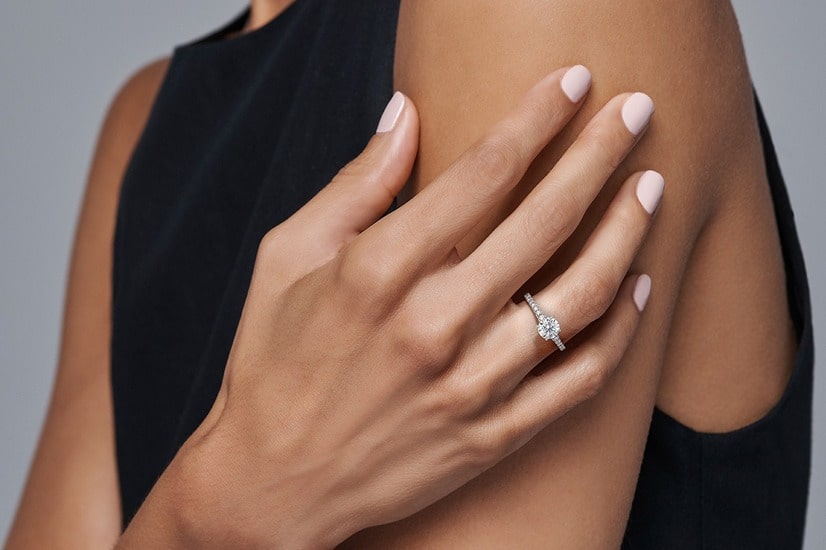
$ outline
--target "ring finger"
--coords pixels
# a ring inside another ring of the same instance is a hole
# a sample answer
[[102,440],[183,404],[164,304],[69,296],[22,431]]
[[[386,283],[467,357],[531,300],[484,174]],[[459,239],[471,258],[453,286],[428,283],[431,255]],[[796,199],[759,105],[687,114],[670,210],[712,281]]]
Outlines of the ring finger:
[[[663,193],[664,181],[660,173],[650,170],[630,176],[615,197],[599,224],[570,268],[550,284],[533,296],[542,312],[557,319],[560,325],[559,338],[565,342],[604,314],[612,302],[636,255],[651,224],[653,214]],[[493,324],[494,334],[485,339],[484,349],[479,351],[480,365],[484,365],[485,386],[490,389],[495,398],[509,395],[526,374],[557,348],[553,342],[544,340],[537,332],[537,320],[528,304],[510,302],[503,311],[502,318]],[[508,353],[501,353],[503,349],[512,350]]]

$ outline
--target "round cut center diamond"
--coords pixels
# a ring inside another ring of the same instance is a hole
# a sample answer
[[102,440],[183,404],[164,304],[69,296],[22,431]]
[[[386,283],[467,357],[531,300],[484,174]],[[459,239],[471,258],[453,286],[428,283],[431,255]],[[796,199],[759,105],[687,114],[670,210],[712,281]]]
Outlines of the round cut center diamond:
[[556,319],[545,316],[543,316],[540,320],[537,326],[538,333],[544,340],[550,340],[559,335],[560,329],[560,325]]

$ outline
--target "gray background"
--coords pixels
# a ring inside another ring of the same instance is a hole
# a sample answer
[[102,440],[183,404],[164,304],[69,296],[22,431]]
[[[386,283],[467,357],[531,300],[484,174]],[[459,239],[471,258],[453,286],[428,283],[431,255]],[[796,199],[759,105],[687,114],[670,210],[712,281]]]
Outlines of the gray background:
[[[7,0],[0,3],[0,211],[0,381],[0,490],[0,542],[5,538],[44,415],[57,355],[66,270],[74,227],[92,148],[103,112],[117,87],[132,71],[154,57],[168,53],[172,46],[217,27],[244,7],[243,0],[148,0],[137,1],[79,0],[72,2],[30,2]],[[824,106],[826,47],[826,4],[821,0],[782,2],[774,0],[735,0],[755,85],[763,103],[789,189],[807,262],[812,289],[817,342],[823,345],[826,322],[826,248],[823,244],[826,189],[821,178],[826,171],[826,110]],[[816,379],[814,454],[807,540],[809,550],[826,546],[826,376]]]

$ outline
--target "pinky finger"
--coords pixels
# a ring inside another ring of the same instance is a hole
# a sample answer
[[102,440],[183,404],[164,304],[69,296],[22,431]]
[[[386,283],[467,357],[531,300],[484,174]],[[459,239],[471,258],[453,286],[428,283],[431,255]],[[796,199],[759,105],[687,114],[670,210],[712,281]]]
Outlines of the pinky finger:
[[570,354],[555,366],[536,376],[527,376],[508,398],[488,411],[479,421],[478,429],[484,432],[478,436],[509,454],[522,446],[546,426],[580,403],[598,394],[623,356],[635,332],[651,288],[651,280],[648,275],[628,276],[606,314],[599,320],[597,329],[584,341],[570,350]]

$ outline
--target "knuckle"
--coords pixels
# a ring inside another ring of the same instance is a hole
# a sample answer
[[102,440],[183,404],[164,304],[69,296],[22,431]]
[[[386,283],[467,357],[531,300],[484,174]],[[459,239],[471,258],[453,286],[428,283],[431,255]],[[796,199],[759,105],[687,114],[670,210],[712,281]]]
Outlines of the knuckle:
[[475,145],[471,157],[473,164],[473,168],[479,175],[493,183],[509,181],[514,175],[520,163],[520,156],[516,147],[509,139],[502,136],[487,136]]
[[352,303],[373,306],[382,304],[393,295],[392,288],[397,278],[397,273],[392,263],[377,256],[369,256],[354,249],[349,251],[342,257],[337,274],[337,289],[353,299]]
[[543,250],[550,252],[556,249],[564,239],[576,229],[579,209],[569,193],[559,188],[551,198],[532,201],[527,207],[523,221],[525,234],[537,239]]
[[337,180],[346,180],[358,177],[364,170],[363,166],[364,162],[358,157],[353,159],[339,169],[334,179]]
[[374,258],[371,260],[359,262],[359,266],[356,276],[360,281],[355,283],[364,289],[363,295],[384,295],[395,282],[397,275],[395,268],[389,261],[384,261],[378,258]]
[[457,374],[448,379],[443,390],[446,401],[456,413],[463,417],[472,417],[479,413],[489,403],[489,397],[483,389],[472,379],[468,377]]
[[280,292],[308,271],[304,266],[284,262],[283,259],[293,256],[295,252],[295,245],[289,237],[287,231],[283,230],[281,226],[276,226],[268,231],[260,240],[255,255],[249,293],[265,292],[271,298],[271,294]]
[[403,332],[396,337],[397,357],[400,357],[409,366],[416,371],[428,373],[440,370],[442,366],[442,354],[438,350],[406,332]]
[[261,240],[260,240],[256,254],[256,258],[264,260],[273,258],[279,254],[279,250],[283,249],[284,243],[277,225],[265,233]]
[[588,155],[595,164],[606,166],[613,172],[620,164],[625,155],[627,149],[626,140],[621,137],[616,129],[606,124],[594,123],[585,128],[579,138]]
[[347,163],[338,171],[337,178],[341,179],[362,178],[372,173],[377,163],[377,148],[371,141],[362,152]]
[[466,454],[469,463],[477,467],[484,469],[500,461],[502,457],[506,455],[510,447],[513,435],[509,432],[510,428],[496,427],[487,424],[475,430],[469,430],[471,434],[467,436],[467,450]]
[[[618,202],[610,206],[606,216],[610,216],[614,219],[611,222],[615,228],[612,243],[616,251],[630,251],[635,250],[637,245],[643,240],[648,223],[651,217],[639,215],[638,210],[639,204],[628,202]],[[632,199],[637,202],[636,193]],[[630,254],[630,252],[626,252],[622,257]]]
[[588,400],[598,395],[605,387],[613,371],[613,367],[616,362],[605,354],[600,352],[595,349],[587,356],[582,367],[582,371],[579,382],[579,393],[581,400]]
[[415,312],[400,312],[396,315],[395,326],[397,353],[408,363],[418,369],[425,371],[435,371],[443,369],[450,361],[455,352],[457,336],[454,330],[445,323],[431,317],[420,315]]
[[609,273],[598,268],[585,277],[577,278],[575,283],[576,287],[573,294],[573,302],[576,306],[577,312],[583,322],[588,323],[600,317],[606,312],[612,301],[615,293],[615,283]]

